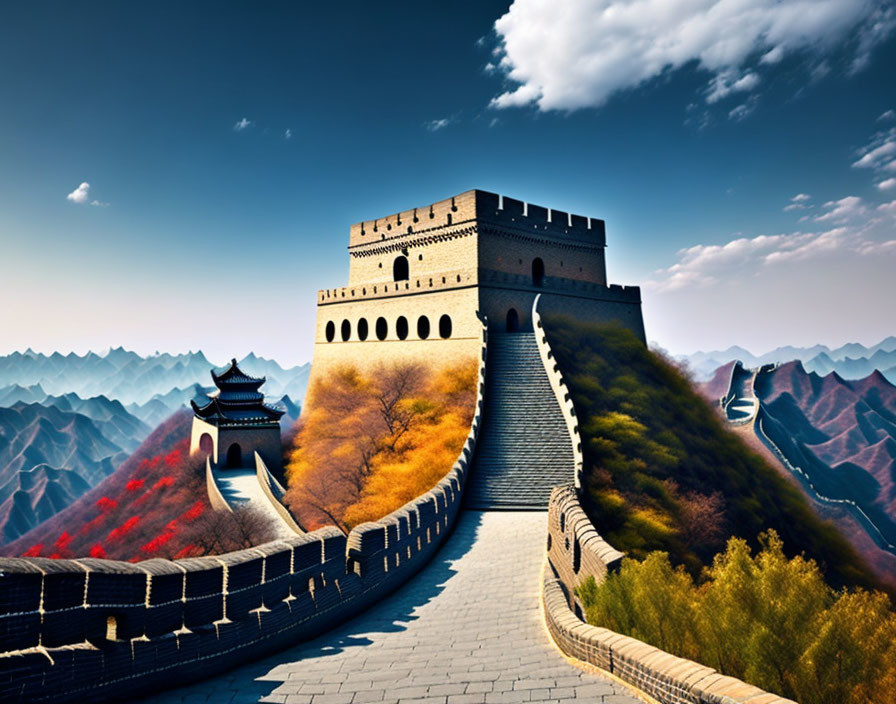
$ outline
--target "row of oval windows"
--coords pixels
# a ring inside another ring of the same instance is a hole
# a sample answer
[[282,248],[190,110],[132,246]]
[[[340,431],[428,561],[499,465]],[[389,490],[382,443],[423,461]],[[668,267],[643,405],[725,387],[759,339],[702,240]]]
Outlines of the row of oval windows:
[[[417,319],[417,337],[424,340],[430,337],[431,330],[430,321],[427,316],[423,315]],[[450,338],[452,331],[452,322],[449,315],[445,314],[439,318],[438,329],[439,336],[444,339]],[[395,322],[395,333],[399,340],[405,340],[409,333],[409,324],[407,318],[399,315]],[[389,332],[389,325],[385,318],[378,317],[375,324],[375,332],[377,339],[381,341],[387,339]],[[369,333],[367,318],[361,318],[357,323],[356,331],[358,340],[363,341],[367,340]],[[340,334],[343,341],[350,341],[352,334],[352,326],[350,320],[344,319],[340,327]],[[336,336],[336,327],[334,321],[328,321],[325,328],[325,334],[327,342],[332,342]]]

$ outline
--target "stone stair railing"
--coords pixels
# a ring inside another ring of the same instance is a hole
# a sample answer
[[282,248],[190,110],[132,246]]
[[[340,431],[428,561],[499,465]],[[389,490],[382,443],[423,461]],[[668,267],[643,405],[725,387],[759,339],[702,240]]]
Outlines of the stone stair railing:
[[544,368],[562,413],[573,448],[574,464],[573,478],[574,484],[578,489],[581,485],[581,475],[583,467],[583,455],[581,439],[578,428],[578,418],[568,389],[557,364],[555,360],[546,336],[538,309],[541,294],[537,294],[533,302],[532,311],[532,321],[539,353]]

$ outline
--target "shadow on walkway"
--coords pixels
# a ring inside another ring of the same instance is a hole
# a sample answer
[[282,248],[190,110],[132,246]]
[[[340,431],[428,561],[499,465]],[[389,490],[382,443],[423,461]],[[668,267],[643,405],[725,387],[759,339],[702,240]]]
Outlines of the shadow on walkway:
[[[300,643],[254,663],[248,664],[225,675],[219,676],[158,695],[159,699],[175,701],[182,697],[190,700],[199,692],[214,699],[214,691],[224,687],[214,686],[237,679],[240,683],[239,692],[233,701],[255,701],[268,695],[286,680],[286,674],[274,674],[277,667],[283,664],[339,654],[350,648],[372,645],[376,634],[394,633],[406,630],[405,625],[417,619],[412,612],[440,596],[447,582],[458,572],[451,564],[464,556],[476,541],[482,521],[482,511],[463,510],[446,542],[429,563],[398,590],[360,615],[309,641]],[[142,701],[152,701],[156,697],[149,697]]]

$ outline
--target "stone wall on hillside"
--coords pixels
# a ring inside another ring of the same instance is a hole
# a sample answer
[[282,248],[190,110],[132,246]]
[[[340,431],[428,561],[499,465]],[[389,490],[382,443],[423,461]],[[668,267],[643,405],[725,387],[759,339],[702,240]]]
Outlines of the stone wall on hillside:
[[575,588],[591,575],[599,585],[620,564],[623,555],[601,538],[580,506],[575,488],[568,486],[554,489],[549,503],[548,560],[543,581],[543,603],[547,627],[558,647],[568,655],[596,666],[630,684],[664,704],[796,704],[790,700],[768,692],[693,661],[678,657],[631,637],[585,623],[580,604],[574,594]]
[[436,487],[380,520],[358,526],[346,537],[335,526],[225,555],[171,561],[156,559],[133,563],[94,559],[2,558],[0,566],[0,700],[26,702],[99,701],[130,696],[203,678],[318,634],[361,611],[408,580],[433,556],[449,533],[459,510],[480,423],[484,385],[486,329],[481,327],[481,354],[475,417],[460,457]]

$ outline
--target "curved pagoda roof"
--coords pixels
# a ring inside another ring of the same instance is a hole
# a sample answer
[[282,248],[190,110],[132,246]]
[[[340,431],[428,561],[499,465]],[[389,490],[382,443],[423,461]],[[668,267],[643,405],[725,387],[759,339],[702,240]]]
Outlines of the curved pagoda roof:
[[234,358],[230,365],[223,373],[218,374],[212,369],[211,374],[217,390],[209,394],[209,402],[203,407],[191,400],[191,405],[196,416],[201,419],[214,425],[236,427],[279,426],[280,419],[285,412],[264,403],[264,395],[258,389],[265,381],[264,377],[258,378],[249,376],[240,370]]
[[211,370],[211,375],[216,386],[222,390],[226,387],[231,387],[244,386],[256,389],[266,382],[266,377],[253,377],[246,374],[239,369],[236,359],[233,358],[228,368],[220,374],[216,373],[214,369]]

